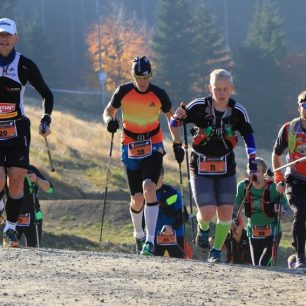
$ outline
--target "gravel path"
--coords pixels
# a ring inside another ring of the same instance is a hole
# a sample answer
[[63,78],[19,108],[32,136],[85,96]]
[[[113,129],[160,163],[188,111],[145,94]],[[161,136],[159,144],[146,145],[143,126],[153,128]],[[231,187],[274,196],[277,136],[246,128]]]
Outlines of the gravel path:
[[125,254],[59,250],[53,249],[6,249],[0,248],[1,267],[0,282],[0,305],[140,305],[267,305],[306,305],[305,285],[306,275],[304,271],[297,271],[279,268],[273,270],[269,268],[258,268],[228,265],[215,265],[193,260],[182,260],[166,258],[151,258]]

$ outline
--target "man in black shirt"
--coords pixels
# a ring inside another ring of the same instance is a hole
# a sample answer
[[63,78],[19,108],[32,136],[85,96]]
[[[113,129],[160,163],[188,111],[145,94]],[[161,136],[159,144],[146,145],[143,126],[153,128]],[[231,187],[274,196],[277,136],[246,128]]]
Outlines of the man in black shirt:
[[[4,228],[3,245],[7,247],[19,247],[17,236],[16,227],[20,209],[23,199],[23,185],[29,162],[30,128],[30,120],[26,117],[24,107],[24,95],[25,87],[28,82],[37,90],[43,99],[42,107],[43,112],[39,128],[39,134],[46,138],[50,133],[51,114],[53,109],[53,96],[50,90],[46,84],[36,64],[31,60],[16,52],[14,47],[18,40],[16,25],[14,21],[3,17],[0,21],[0,193],[6,184],[6,177],[8,177],[8,197],[6,207],[7,220]],[[7,176],[5,172],[5,167],[7,170]]]

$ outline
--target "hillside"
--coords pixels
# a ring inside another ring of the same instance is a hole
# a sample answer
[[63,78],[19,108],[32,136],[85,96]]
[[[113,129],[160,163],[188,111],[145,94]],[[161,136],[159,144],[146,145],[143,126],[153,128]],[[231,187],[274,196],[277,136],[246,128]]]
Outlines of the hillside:
[[278,268],[255,268],[243,266],[217,265],[193,261],[154,257],[150,258],[141,256],[114,253],[82,252],[48,249],[38,250],[34,249],[6,250],[0,249],[1,263],[1,272],[0,305],[157,305],[206,305],[216,305],[220,306],[241,305],[306,305],[305,296],[305,272]]
[[[59,103],[53,114],[52,133],[48,139],[56,172],[49,172],[48,157],[43,139],[37,132],[40,115],[37,100],[29,100],[30,105],[25,109],[32,122],[32,138],[31,159],[32,163],[38,166],[51,179],[55,186],[55,193],[51,195],[41,194],[44,219],[43,247],[64,248],[79,250],[100,250],[99,241],[106,175],[109,156],[110,136],[99,120],[102,112],[92,112],[97,108],[91,104],[78,102],[74,108],[71,100],[67,105]],[[115,135],[111,163],[111,175],[109,183],[103,231],[103,250],[129,253],[133,252],[132,227],[128,210],[129,196],[120,159],[120,138],[119,133]],[[174,160],[170,140],[166,137],[166,149],[168,153],[165,157],[166,180],[179,188],[179,180],[177,164]],[[280,253],[282,258],[280,265],[286,265],[285,259],[292,251],[289,241],[290,237],[290,222],[284,223],[285,229],[282,243],[284,247]],[[244,146],[240,145],[236,153],[238,169],[238,176],[242,178],[245,172],[246,158]],[[186,172],[186,162],[183,166],[183,184],[185,205],[189,208]],[[270,152],[259,150],[259,155],[270,161]]]

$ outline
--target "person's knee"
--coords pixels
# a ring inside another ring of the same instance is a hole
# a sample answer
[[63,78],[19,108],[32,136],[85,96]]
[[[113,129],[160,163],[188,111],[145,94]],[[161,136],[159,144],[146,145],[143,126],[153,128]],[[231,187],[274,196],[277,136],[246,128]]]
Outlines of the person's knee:
[[141,210],[143,208],[144,204],[144,198],[143,194],[139,193],[137,194],[136,194],[131,197],[130,208],[135,211],[137,212]]
[[146,179],[143,183],[143,189],[145,197],[146,197],[146,195],[150,194],[154,194],[156,191],[156,184],[152,181],[150,179]]

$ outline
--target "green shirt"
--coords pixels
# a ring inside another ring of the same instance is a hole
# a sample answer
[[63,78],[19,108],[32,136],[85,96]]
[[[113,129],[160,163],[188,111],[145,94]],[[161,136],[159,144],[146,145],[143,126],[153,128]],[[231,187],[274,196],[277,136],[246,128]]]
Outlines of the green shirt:
[[[260,226],[272,225],[272,234],[274,233],[277,222],[276,217],[267,217],[263,211],[263,205],[262,200],[264,188],[259,189],[255,189],[252,184],[250,190],[252,202],[251,204],[252,210],[252,214],[250,218],[248,218],[247,229],[247,236],[250,237],[252,236],[252,229],[253,225]],[[243,201],[245,194],[245,185],[246,187],[245,179],[238,184],[236,197],[235,200],[235,208],[238,209]],[[273,182],[270,187],[270,198],[272,203],[278,203],[280,194],[276,190],[276,186]],[[287,202],[284,193],[281,197],[281,206],[285,206]],[[281,232],[281,227],[278,231]]]

